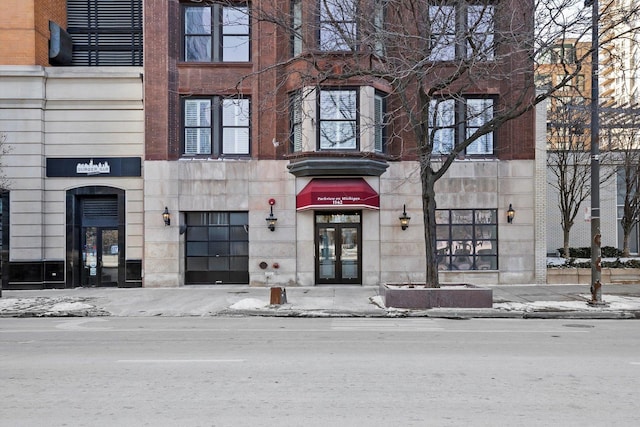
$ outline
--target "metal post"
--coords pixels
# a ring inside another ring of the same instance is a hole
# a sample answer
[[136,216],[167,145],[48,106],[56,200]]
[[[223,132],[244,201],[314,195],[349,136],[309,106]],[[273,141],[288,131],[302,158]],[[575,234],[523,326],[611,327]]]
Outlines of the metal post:
[[600,166],[599,133],[600,128],[599,117],[599,36],[598,32],[599,10],[598,0],[585,0],[585,6],[592,5],[592,29],[591,94],[591,125],[590,129],[591,175],[591,299],[588,303],[592,305],[603,305],[601,289],[601,245],[600,222]]

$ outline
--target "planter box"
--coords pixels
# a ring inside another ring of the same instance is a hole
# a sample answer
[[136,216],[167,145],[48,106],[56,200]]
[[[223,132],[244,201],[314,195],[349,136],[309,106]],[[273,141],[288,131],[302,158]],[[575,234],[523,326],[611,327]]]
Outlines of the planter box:
[[492,289],[466,284],[443,285],[439,288],[429,288],[422,285],[380,284],[380,294],[384,301],[386,307],[415,309],[444,308],[491,308],[493,303],[493,294]]
[[[591,284],[591,269],[585,268],[547,268],[547,284]],[[640,283],[640,269],[636,268],[603,268],[601,272],[601,281],[603,284],[612,283],[622,284],[629,283]]]

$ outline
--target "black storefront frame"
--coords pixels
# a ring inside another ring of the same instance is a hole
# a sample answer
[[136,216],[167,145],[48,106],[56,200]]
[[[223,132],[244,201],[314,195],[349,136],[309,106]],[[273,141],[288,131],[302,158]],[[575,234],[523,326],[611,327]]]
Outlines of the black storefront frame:
[[126,248],[125,241],[125,190],[106,186],[88,186],[68,190],[66,194],[66,272],[65,288],[72,288],[81,286],[81,270],[82,266],[80,245],[82,228],[81,201],[82,197],[109,196],[117,197],[118,213],[118,219],[116,227],[118,231],[118,244],[121,249],[118,254],[118,287],[127,287],[126,275],[127,267],[125,261]]
[[[318,285],[335,285],[339,284],[352,285],[361,285],[363,280],[362,275],[362,254],[363,212],[359,210],[333,211],[316,210],[314,213],[314,257],[315,283]],[[342,265],[337,258],[342,256],[342,242],[342,228],[357,228],[357,236],[354,242],[357,246],[357,262],[356,266],[357,278],[343,278]],[[334,245],[337,251],[335,265],[336,271],[335,278],[331,279],[325,279],[321,277],[321,269],[322,267],[320,263],[321,257],[320,233],[323,228],[335,228],[335,238]],[[356,215],[360,218],[358,222],[317,222],[317,215]]]

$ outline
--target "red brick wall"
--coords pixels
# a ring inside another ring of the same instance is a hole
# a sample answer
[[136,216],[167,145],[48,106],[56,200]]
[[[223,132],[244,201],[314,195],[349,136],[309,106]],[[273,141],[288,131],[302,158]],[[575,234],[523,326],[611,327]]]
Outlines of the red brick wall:
[[[180,61],[181,29],[180,0],[148,0],[144,2],[145,12],[145,97],[146,119],[146,159],[151,160],[179,159],[181,152],[181,96],[200,95],[234,94],[239,89],[243,95],[252,97],[252,157],[259,159],[281,158],[287,154],[288,114],[286,109],[288,84],[280,85],[283,75],[274,70],[253,75],[257,71],[266,69],[288,55],[288,38],[279,33],[273,25],[263,22],[254,22],[252,28],[252,62],[248,64],[187,64]],[[532,110],[518,118],[506,123],[497,131],[495,141],[495,153],[499,159],[533,159],[535,153],[534,114]],[[531,63],[531,71],[511,76],[500,81],[485,82],[476,87],[474,93],[493,93],[501,100],[520,94],[525,87],[532,88],[533,69]],[[415,145],[411,140],[411,134],[395,139],[392,153],[406,160],[415,158]],[[503,71],[526,69],[528,58],[525,52],[505,63]],[[530,4],[532,0],[507,0],[516,10]],[[288,1],[277,2],[255,1],[262,7],[287,5]],[[519,15],[525,24],[532,17],[524,13]],[[281,143],[276,149],[272,143],[274,139]],[[240,76],[247,76],[240,84]]]

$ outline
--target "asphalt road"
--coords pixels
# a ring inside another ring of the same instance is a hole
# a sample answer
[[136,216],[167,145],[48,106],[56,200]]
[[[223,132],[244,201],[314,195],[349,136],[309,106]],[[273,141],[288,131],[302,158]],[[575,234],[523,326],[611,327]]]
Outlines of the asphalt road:
[[640,423],[637,405],[640,376],[640,328],[637,321],[610,320],[416,319],[373,319],[351,318],[312,319],[288,318],[146,318],[0,319],[0,426],[441,426],[634,426]]

